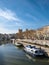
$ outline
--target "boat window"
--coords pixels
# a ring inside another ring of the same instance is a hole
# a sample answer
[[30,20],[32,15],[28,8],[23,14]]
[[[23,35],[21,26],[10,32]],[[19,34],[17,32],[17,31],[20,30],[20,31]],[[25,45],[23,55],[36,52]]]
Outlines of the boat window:
[[31,46],[31,48],[35,48],[35,46]]
[[31,45],[27,45],[29,46],[25,46],[27,47],[31,47]]
[[34,51],[32,50],[31,50],[32,52]]
[[33,46],[29,45],[30,48],[35,48],[35,46]]
[[26,47],[28,47],[27,45]]
[[35,46],[27,45],[29,46],[25,46],[31,48],[35,48]]
[[29,47],[31,46],[27,46],[25,47]]
[[35,53],[38,53],[38,51],[35,51]]

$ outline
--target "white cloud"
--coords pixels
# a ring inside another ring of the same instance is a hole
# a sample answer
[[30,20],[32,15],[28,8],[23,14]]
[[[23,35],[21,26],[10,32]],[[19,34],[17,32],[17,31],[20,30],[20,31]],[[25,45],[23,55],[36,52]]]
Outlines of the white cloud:
[[12,20],[16,21],[20,21],[16,15],[15,13],[8,9],[1,9],[0,7],[0,17],[2,17],[6,19],[11,21]]
[[[17,17],[16,13],[15,13],[10,10],[5,8],[6,9],[1,9],[0,7],[0,33],[16,33],[17,31],[15,27],[17,27],[21,26],[22,21]],[[9,22],[10,21],[12,22]],[[15,21],[15,22],[14,23],[14,21]],[[9,23],[9,24],[8,25],[8,23]],[[11,30],[11,28],[12,28],[12,29]]]
[[17,31],[18,30],[13,30],[7,29],[3,27],[0,28],[0,33],[4,33],[2,34],[6,33],[8,34],[11,33],[16,33]]
[[[15,12],[14,14],[14,12],[10,10],[5,8],[6,9],[1,9],[0,7],[0,33],[16,33],[17,31],[17,29],[21,28],[26,25],[26,23],[20,19],[19,20],[19,16],[18,18]],[[11,21],[11,22],[10,23],[10,21]]]

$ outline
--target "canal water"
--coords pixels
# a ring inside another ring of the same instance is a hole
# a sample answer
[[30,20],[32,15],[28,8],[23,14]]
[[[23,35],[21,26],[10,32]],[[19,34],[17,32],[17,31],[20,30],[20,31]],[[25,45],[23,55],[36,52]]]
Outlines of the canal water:
[[42,59],[38,58],[34,58],[30,56],[26,53],[23,51],[23,48],[19,48],[15,46],[12,44],[5,44],[4,46],[4,44],[0,46],[0,65],[49,65],[49,59],[46,58]]

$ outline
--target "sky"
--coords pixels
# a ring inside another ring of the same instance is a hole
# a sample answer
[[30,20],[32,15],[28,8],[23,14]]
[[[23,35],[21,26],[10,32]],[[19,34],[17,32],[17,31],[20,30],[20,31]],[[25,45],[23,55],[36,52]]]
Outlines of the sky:
[[49,0],[0,0],[0,33],[14,33],[18,32],[18,29],[23,29],[21,30],[30,29],[37,29],[47,25],[49,25]]

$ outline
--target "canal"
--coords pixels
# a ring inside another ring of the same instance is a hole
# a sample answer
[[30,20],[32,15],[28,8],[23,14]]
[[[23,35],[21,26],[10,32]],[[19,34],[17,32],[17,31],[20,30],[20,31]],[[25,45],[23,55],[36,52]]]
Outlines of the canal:
[[41,59],[42,58],[34,58],[30,56],[26,53],[23,51],[23,48],[19,48],[12,44],[2,44],[4,45],[0,45],[0,65],[49,65],[49,59],[45,58]]

